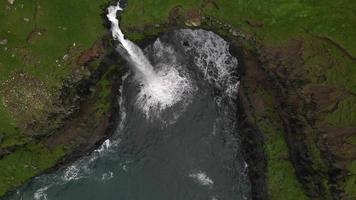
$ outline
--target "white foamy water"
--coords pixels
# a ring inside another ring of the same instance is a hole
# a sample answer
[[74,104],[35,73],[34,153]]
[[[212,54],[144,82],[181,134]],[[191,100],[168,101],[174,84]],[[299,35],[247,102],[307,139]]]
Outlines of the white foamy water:
[[[158,38],[153,45],[153,52],[155,64],[155,68],[157,72],[158,78],[142,86],[137,99],[137,106],[141,108],[147,116],[154,114],[158,114],[170,107],[180,102],[182,103],[181,111],[183,111],[185,106],[189,103],[190,98],[195,89],[189,80],[189,76],[188,72],[184,72],[183,68],[179,62],[177,62],[176,54],[175,50],[170,45],[163,44]],[[174,119],[178,118],[180,113],[176,111],[177,116],[173,116]]]
[[238,81],[236,73],[236,69],[238,65],[238,60],[229,53],[230,44],[214,33],[210,31],[200,30],[194,30],[184,29],[179,32],[180,36],[178,36],[184,40],[189,41],[189,47],[185,47],[187,54],[195,53],[194,61],[196,65],[203,74],[204,72],[205,79],[214,84],[219,90],[224,91],[227,96],[231,98],[235,98],[238,92],[239,81]]
[[189,174],[189,178],[190,177],[194,179],[200,184],[204,186],[208,186],[212,187],[214,183],[212,179],[208,177],[206,173],[200,171],[195,173]]
[[[157,66],[153,67],[140,48],[135,44],[129,40],[125,39],[123,34],[119,26],[119,22],[116,16],[117,12],[123,10],[120,6],[120,0],[116,6],[109,6],[107,16],[112,25],[111,29],[113,37],[120,42],[118,47],[118,51],[122,56],[126,58],[131,65],[141,86],[140,91],[138,95],[136,104],[148,118],[153,115],[159,118],[159,114],[167,108],[172,106],[185,99],[185,96],[191,93],[191,86],[187,78],[183,76],[181,76],[179,72],[173,64]],[[175,55],[172,52],[170,56]],[[122,48],[126,51],[127,52],[123,52]]]
[[46,187],[41,188],[37,190],[34,194],[33,198],[35,199],[33,200],[47,200],[47,194],[45,193],[48,189],[49,187],[46,186]]

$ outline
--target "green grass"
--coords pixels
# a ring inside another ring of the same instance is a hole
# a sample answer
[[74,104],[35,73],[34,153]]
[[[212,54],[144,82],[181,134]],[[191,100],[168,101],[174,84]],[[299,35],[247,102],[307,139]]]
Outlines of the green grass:
[[[103,11],[103,6],[109,0],[82,0],[74,1],[52,0],[16,0],[14,5],[10,5],[5,1],[0,1],[0,40],[5,39],[8,41],[6,45],[0,45],[0,91],[1,89],[1,83],[11,78],[15,73],[22,72],[29,74],[45,84],[49,91],[56,93],[61,86],[64,78],[71,74],[73,67],[71,64],[66,65],[60,62],[65,54],[67,53],[67,49],[75,43],[78,48],[83,50],[90,47],[106,30],[103,24],[103,20],[100,15]],[[5,135],[5,142],[8,144],[0,144],[4,146],[21,143],[22,140],[17,142],[15,138],[22,138],[17,127],[16,121],[12,115],[8,113],[2,102],[2,99],[0,95],[0,134]],[[34,14],[37,6],[36,26],[41,31],[41,35],[36,35],[31,42],[27,43],[26,38],[33,29],[35,25]],[[28,23],[23,19],[28,18]],[[9,137],[12,141],[6,141]],[[57,64],[56,60],[60,61]]]
[[356,124],[356,111],[355,113],[356,107],[356,96],[351,96],[339,103],[338,108],[337,110],[333,112],[328,114],[326,120],[330,123],[337,126],[355,126]]
[[[304,35],[306,30],[314,34],[328,37],[339,43],[344,47],[352,54],[356,56],[356,47],[353,42],[356,40],[356,34],[352,23],[356,21],[356,15],[353,13],[356,8],[356,2],[352,0],[331,1],[331,0],[324,1],[310,0],[312,1],[300,0],[256,0],[252,1],[240,0],[230,1],[232,0],[218,0],[216,3],[220,9],[210,6],[203,10],[204,15],[212,16],[243,30],[257,32],[257,36],[269,43],[283,42],[285,40],[294,37],[299,37]],[[122,23],[124,28],[133,27],[142,27],[146,24],[165,23],[167,19],[170,9],[177,5],[182,5],[184,10],[188,10],[194,8],[199,8],[203,0],[130,0],[122,16]],[[258,21],[264,24],[262,28],[254,28],[250,27],[246,24],[246,20]]]
[[267,180],[268,194],[270,199],[279,200],[299,200],[308,199],[304,193],[302,188],[296,177],[293,165],[288,159],[289,157],[288,152],[288,148],[283,136],[283,132],[273,127],[273,124],[265,123],[259,123],[259,126],[266,137],[265,140],[265,150],[268,158],[267,163]]
[[324,83],[336,85],[344,88],[351,92],[356,93],[356,62],[355,60],[351,60],[347,57],[339,50],[334,47],[329,46],[327,47],[331,55],[333,55],[335,62],[334,66],[325,72],[324,72],[326,76],[326,82]]
[[44,170],[52,166],[61,157],[66,153],[62,147],[58,147],[52,150],[50,150],[44,146],[40,144],[31,143],[22,148],[18,149],[16,152],[11,154],[0,160],[0,196],[4,195],[4,193],[11,189],[20,185],[30,178],[40,173]]
[[[16,0],[13,6],[6,1],[0,1],[0,41],[7,39],[7,45],[0,45],[0,94],[5,82],[20,72],[28,74],[39,82],[45,84],[44,88],[55,95],[59,92],[64,79],[73,73],[76,64],[62,62],[62,58],[75,43],[76,52],[80,52],[92,46],[96,40],[103,36],[107,30],[103,25],[104,21],[101,15],[104,10],[104,5],[110,0],[78,0],[74,1],[52,0]],[[15,152],[3,157],[0,161],[0,196],[32,177],[42,172],[55,164],[65,153],[62,147],[58,146],[51,150],[39,143],[35,143],[31,135],[26,135],[21,128],[21,121],[16,118],[13,113],[9,112],[3,103],[4,96],[0,95],[0,135],[3,139],[0,143],[0,148],[16,147]],[[29,43],[25,40],[33,29],[34,31],[35,24],[41,35],[36,34]],[[37,7],[36,23],[34,17],[36,7]],[[13,88],[22,87],[14,83]],[[39,111],[32,114],[35,115],[43,112]],[[39,109],[49,109],[47,106]]]
[[259,113],[257,117],[257,125],[264,136],[264,148],[267,158],[267,170],[266,174],[267,178],[267,185],[269,198],[275,200],[299,200],[310,199],[305,194],[300,184],[297,179],[293,165],[289,159],[289,150],[284,137],[279,117],[274,106],[275,104],[272,96],[266,91],[260,88],[255,93],[262,99],[263,99],[266,105],[266,109],[264,113]]
[[107,72],[103,75],[102,79],[98,82],[95,93],[93,92],[89,99],[95,107],[95,115],[98,119],[103,117],[101,116],[106,114],[110,111],[111,99],[110,100],[112,89],[111,91],[112,86],[112,82],[109,79],[110,74],[116,72],[112,72],[116,70],[117,66],[113,65],[112,65]]
[[[51,86],[57,86],[61,84],[62,78],[70,73],[70,66],[63,66],[59,67],[55,60],[60,60],[66,53],[66,49],[74,43],[81,45],[84,49],[90,47],[98,37],[102,35],[106,30],[103,26],[103,19],[99,16],[103,11],[101,7],[107,1],[93,0],[95,1],[85,0],[72,1],[52,0],[17,0],[14,5],[10,6],[11,10],[5,10],[8,5],[7,1],[1,1],[0,6],[1,13],[0,16],[0,22],[2,25],[0,29],[0,38],[4,38],[8,40],[7,51],[4,50],[4,45],[0,50],[0,80],[6,80],[11,72],[15,70],[23,70],[37,77]],[[26,43],[26,39],[28,35],[33,29],[35,23],[33,17],[36,5],[40,6],[37,10],[36,24],[38,29],[43,29],[40,36],[37,35],[30,43]],[[32,58],[32,62],[24,62],[23,56],[15,50],[19,48],[25,49],[27,55]],[[30,22],[25,22],[23,18],[29,18]]]
[[148,24],[154,24],[158,23],[159,24],[168,22],[168,15],[170,10],[174,7],[178,5],[182,5],[184,10],[188,10],[196,8],[200,6],[200,1],[196,0],[131,0],[128,2],[128,6],[125,10],[122,15],[123,19],[122,23],[123,27],[142,27]]
[[347,177],[345,182],[344,185],[346,197],[345,199],[356,199],[356,162],[355,160],[348,166],[349,172],[350,170],[350,175],[348,176]]

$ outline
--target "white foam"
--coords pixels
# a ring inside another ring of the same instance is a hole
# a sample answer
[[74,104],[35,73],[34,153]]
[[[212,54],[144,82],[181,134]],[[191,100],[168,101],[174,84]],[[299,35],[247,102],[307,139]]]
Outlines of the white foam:
[[198,172],[190,174],[189,173],[189,177],[193,178],[200,184],[204,186],[213,186],[214,183],[212,179],[207,176],[207,174],[201,171],[198,171]]
[[65,171],[63,176],[62,177],[63,180],[66,181],[76,180],[82,178],[79,175],[80,169],[74,165],[72,165],[68,167]]
[[230,44],[216,34],[210,31],[200,30],[194,30],[184,29],[179,32],[183,44],[183,40],[187,40],[189,44],[189,47],[185,47],[187,54],[191,53],[193,51],[196,55],[194,59],[195,64],[198,66],[199,70],[203,73],[205,77],[210,83],[214,83],[215,87],[223,91],[230,97],[234,97],[237,95],[239,83],[238,78],[235,73],[238,65],[238,60],[230,54],[229,50]]
[[178,70],[173,67],[168,66],[157,73],[159,78],[158,78],[142,86],[137,99],[137,105],[142,109],[146,116],[150,117],[153,114],[159,115],[163,110],[176,104],[186,98],[191,92],[191,86],[188,80],[184,77],[180,76]]
[[41,188],[36,191],[33,196],[34,200],[47,200],[47,194],[45,193],[48,189],[49,187],[46,186],[46,187]]
[[95,150],[95,152],[102,153],[106,150],[108,150],[111,145],[111,143],[109,139],[108,139],[106,140],[105,140],[101,146],[100,147],[100,148]]
[[101,181],[105,182],[113,178],[114,177],[114,173],[110,171],[106,173],[104,173],[102,174]]
[[[159,116],[161,112],[167,108],[172,106],[186,98],[184,96],[190,93],[191,86],[187,78],[180,75],[179,71],[174,67],[174,62],[170,62],[169,65],[164,63],[159,66],[155,66],[157,70],[156,71],[139,47],[129,40],[125,39],[123,34],[119,26],[119,22],[116,16],[117,12],[123,10],[120,6],[120,2],[118,2],[116,6],[109,6],[107,16],[113,26],[111,28],[113,37],[120,42],[120,46],[118,47],[119,53],[129,61],[135,72],[137,78],[141,86],[137,99],[136,104],[143,112],[148,119],[153,113],[155,116]],[[173,49],[169,48],[163,49],[160,41],[156,42],[154,47],[157,52],[157,56],[159,57]],[[174,52],[170,52],[167,60],[175,61]],[[120,49],[124,48],[125,52]]]

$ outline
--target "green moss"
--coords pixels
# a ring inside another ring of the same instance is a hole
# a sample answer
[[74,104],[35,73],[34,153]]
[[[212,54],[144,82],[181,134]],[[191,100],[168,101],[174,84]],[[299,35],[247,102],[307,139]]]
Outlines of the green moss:
[[292,163],[288,159],[288,148],[286,143],[284,139],[282,131],[275,128],[273,124],[270,124],[266,122],[259,122],[258,124],[261,130],[265,136],[265,149],[268,160],[267,161],[267,180],[268,192],[270,199],[279,200],[292,199],[297,200],[308,199],[304,193],[299,183],[296,178],[295,172]]
[[255,94],[265,102],[266,112],[262,113],[258,113],[257,120],[257,124],[264,137],[264,147],[267,158],[267,185],[269,198],[275,200],[299,200],[308,199],[296,177],[293,165],[289,159],[289,150],[285,140],[281,126],[279,117],[275,109],[275,104],[271,94],[259,87]]
[[1,139],[0,144],[0,148],[4,148],[13,146],[18,145],[22,145],[26,143],[30,140],[30,137],[29,137],[25,135],[16,127],[16,123],[6,111],[5,112],[1,106],[0,107],[0,135]]
[[[356,17],[353,12],[356,8],[356,2],[351,0],[333,1],[322,2],[318,1],[280,0],[276,1],[272,0],[262,0],[248,1],[240,0],[236,1],[226,0],[215,1],[218,7],[208,6],[203,9],[204,15],[212,16],[243,30],[257,32],[259,37],[270,43],[280,42],[293,37],[303,36],[306,30],[314,34],[330,37],[339,43],[354,55],[356,55],[356,47],[352,44],[356,37],[355,32],[351,22],[356,21]],[[163,23],[167,21],[168,14],[171,8],[178,5],[182,5],[184,11],[202,6],[202,0],[147,0],[130,0],[122,16],[122,23],[124,27],[143,27],[147,24]],[[264,25],[259,28],[254,28],[247,25],[246,20],[257,21]]]
[[[0,94],[6,80],[10,79],[19,72],[30,75],[33,79],[43,84],[46,89],[55,97],[66,78],[74,72],[76,56],[83,50],[88,48],[108,30],[103,25],[104,21],[101,15],[104,11],[104,5],[110,0],[80,0],[74,1],[52,0],[16,0],[12,6],[6,1],[0,1],[0,41],[6,39],[8,43],[0,45]],[[3,97],[0,95],[0,148],[6,148],[11,147],[15,152],[0,158],[0,196],[32,177],[37,175],[55,164],[66,153],[63,147],[59,146],[49,149],[44,145],[35,142],[31,135],[24,134],[19,121],[15,119],[14,114],[9,112],[3,103]],[[74,62],[64,62],[63,57],[66,53]],[[41,112],[32,113],[34,118],[40,119]],[[40,109],[51,110],[47,104]],[[30,40],[26,41],[32,31],[34,31]],[[69,48],[75,49],[75,53],[70,53]]]
[[344,199],[356,199],[356,160],[354,160],[348,167],[348,169],[350,172],[349,177],[348,175],[344,184],[346,198]]
[[178,5],[182,5],[182,9],[185,10],[193,9],[199,7],[201,1],[197,0],[134,0],[128,2],[128,6],[122,16],[124,20],[121,24],[125,27],[144,27],[145,25],[160,24],[168,22],[168,15],[170,10],[174,7]]
[[327,115],[326,120],[330,123],[334,125],[341,126],[355,126],[356,124],[356,111],[355,113],[356,107],[356,96],[351,96],[339,103],[337,110]]
[[356,61],[350,59],[343,53],[338,49],[337,48],[330,45],[327,46],[329,52],[333,56],[334,62],[333,66],[329,69],[327,71],[323,72],[326,76],[326,80],[325,83],[335,85],[346,89],[351,92],[356,93]]
[[55,162],[65,154],[64,148],[60,146],[55,148],[51,150],[41,144],[31,143],[17,150],[17,151],[7,156],[0,160],[0,196],[4,195],[4,193],[11,189],[20,185],[25,181],[34,176],[39,174],[44,170],[54,165]]
[[[98,82],[96,89],[96,91],[91,95],[90,99],[95,107],[95,112],[98,118],[102,117],[102,115],[104,115],[109,111],[111,102],[110,96],[111,98],[111,90],[112,84],[108,78],[111,72],[111,70],[108,70],[104,75],[102,79]],[[117,68],[117,66],[111,66],[111,69],[113,69]]]
[[[16,0],[14,4],[10,5],[7,1],[0,1],[0,40],[6,39],[8,44],[0,45],[0,92],[1,90],[1,84],[6,80],[10,79],[13,74],[20,71],[31,75],[36,79],[44,83],[46,88],[56,93],[61,86],[63,81],[72,71],[72,65],[62,61],[63,56],[68,53],[67,49],[75,43],[79,50],[87,49],[107,30],[103,25],[103,20],[100,14],[104,11],[102,6],[110,0],[83,0],[73,1],[51,0]],[[28,138],[19,131],[19,126],[12,115],[5,109],[0,95],[0,133],[4,138],[1,147],[23,144]],[[29,42],[25,42],[36,25],[37,31]],[[34,113],[37,115],[42,113]]]
[[[4,11],[0,16],[0,22],[2,25],[0,33],[0,38],[4,38],[8,40],[7,51],[2,48],[0,50],[0,80],[6,79],[11,71],[17,69],[21,69],[34,75],[47,83],[53,86],[61,84],[61,79],[70,72],[70,67],[66,66],[58,66],[55,60],[60,60],[66,52],[66,49],[74,43],[80,45],[84,48],[90,47],[95,40],[106,31],[102,24],[103,22],[100,15],[103,11],[101,7],[106,1],[101,1],[97,0],[93,1],[86,0],[70,1],[52,0],[48,1],[26,0],[20,0],[10,7],[6,1],[0,2],[0,9]],[[42,30],[41,35],[35,34],[31,42],[27,43],[26,39],[30,33],[34,28],[35,22],[37,25],[38,30]],[[36,22],[33,16],[35,12],[36,6],[40,6],[37,9]],[[25,56],[30,57],[26,61],[22,58]],[[28,18],[28,23],[23,19]],[[18,49],[22,49],[20,54]]]

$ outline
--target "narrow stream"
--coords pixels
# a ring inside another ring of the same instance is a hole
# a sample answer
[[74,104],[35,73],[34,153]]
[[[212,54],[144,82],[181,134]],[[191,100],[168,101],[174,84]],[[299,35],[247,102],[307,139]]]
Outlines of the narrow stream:
[[126,59],[132,70],[123,77],[122,94],[120,98],[121,118],[116,134],[90,155],[57,172],[38,177],[18,190],[19,191],[8,199],[63,200],[239,200],[250,199],[250,185],[247,175],[247,165],[244,161],[240,147],[239,134],[236,120],[237,116],[236,103],[238,88],[238,61],[229,52],[229,44],[211,31],[183,29],[164,34],[153,43],[143,50],[130,41],[125,39],[116,20],[116,12],[122,10],[119,5],[109,8],[108,16],[112,24],[113,37],[119,41],[118,52]]

